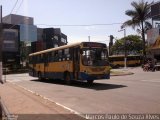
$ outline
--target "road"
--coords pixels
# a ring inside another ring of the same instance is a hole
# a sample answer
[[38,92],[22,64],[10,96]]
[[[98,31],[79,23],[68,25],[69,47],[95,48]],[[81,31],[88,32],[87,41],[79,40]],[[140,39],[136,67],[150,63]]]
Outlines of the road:
[[85,83],[79,82],[75,82],[71,85],[65,85],[64,81],[52,80],[40,81],[36,78],[31,77],[26,74],[7,75],[6,77],[7,81],[11,82],[17,85],[34,92],[39,94],[49,99],[50,100],[60,104],[81,114],[99,113],[103,114],[116,113],[135,113],[133,114],[140,113],[160,113],[160,94],[159,96],[160,88],[160,71],[152,72],[143,72],[141,68],[129,68],[125,71],[135,72],[133,75],[119,76],[112,76],[110,80],[101,80],[95,81],[93,85],[88,85]]

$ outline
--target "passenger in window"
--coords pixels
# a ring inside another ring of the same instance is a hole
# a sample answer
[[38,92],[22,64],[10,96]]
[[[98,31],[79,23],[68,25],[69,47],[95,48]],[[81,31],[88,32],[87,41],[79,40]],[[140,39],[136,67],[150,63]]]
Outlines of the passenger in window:
[[87,58],[88,65],[92,65],[93,63],[93,62],[90,56]]
[[58,53],[55,53],[55,57],[54,55],[55,61],[58,61]]
[[87,56],[85,55],[82,56],[83,63],[84,65],[88,65],[88,63]]

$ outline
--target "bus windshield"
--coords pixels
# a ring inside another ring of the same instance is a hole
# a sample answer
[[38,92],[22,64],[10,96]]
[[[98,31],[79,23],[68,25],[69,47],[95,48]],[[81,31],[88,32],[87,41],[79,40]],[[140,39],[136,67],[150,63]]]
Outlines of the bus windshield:
[[104,66],[108,65],[108,54],[107,49],[99,48],[85,48],[83,49],[82,50],[82,64],[86,66]]

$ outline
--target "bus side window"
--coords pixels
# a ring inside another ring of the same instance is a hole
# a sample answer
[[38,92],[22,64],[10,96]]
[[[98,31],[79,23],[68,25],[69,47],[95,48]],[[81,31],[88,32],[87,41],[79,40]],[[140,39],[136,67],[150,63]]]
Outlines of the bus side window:
[[35,58],[35,64],[38,63],[38,55],[36,55]]
[[57,62],[58,60],[58,51],[55,51],[54,54],[54,61]]
[[67,60],[66,59],[64,51],[64,48],[62,51],[61,60],[63,61]]
[[58,61],[62,61],[62,50],[58,50]]
[[40,63],[43,63],[44,61],[44,54],[41,54],[40,57]]
[[32,64],[32,56],[29,56],[29,63]]
[[32,61],[34,65],[36,62],[36,56],[33,56]]
[[50,56],[49,57],[51,62],[55,61],[54,60],[55,52],[53,50],[51,53],[50,51]]
[[38,55],[38,63],[42,62],[41,61],[41,55]]
[[49,52],[47,56],[48,62],[51,62],[52,61],[51,52]]
[[70,58],[69,49],[67,48],[68,49],[64,49],[64,54],[65,60],[69,60]]
[[49,61],[49,53],[45,53],[44,56],[44,60],[47,64]]
[[70,59],[71,60],[73,60],[73,50],[75,49],[71,48],[69,49]]
[[71,60],[70,49],[68,49],[67,60]]
[[40,55],[35,56],[37,57],[36,60],[37,63],[40,63]]
[[69,52],[67,56],[67,60],[72,60],[71,52],[71,48],[69,48]]

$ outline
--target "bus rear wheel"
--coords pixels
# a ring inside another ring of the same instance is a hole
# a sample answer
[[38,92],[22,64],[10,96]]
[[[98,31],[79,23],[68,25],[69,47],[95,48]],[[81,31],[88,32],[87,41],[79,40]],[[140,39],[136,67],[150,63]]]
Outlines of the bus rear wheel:
[[38,72],[38,78],[41,82],[43,78],[42,77],[42,73],[40,72]]
[[67,85],[71,84],[71,78],[69,73],[65,73],[64,77],[65,75],[65,80],[66,84],[69,84]]

